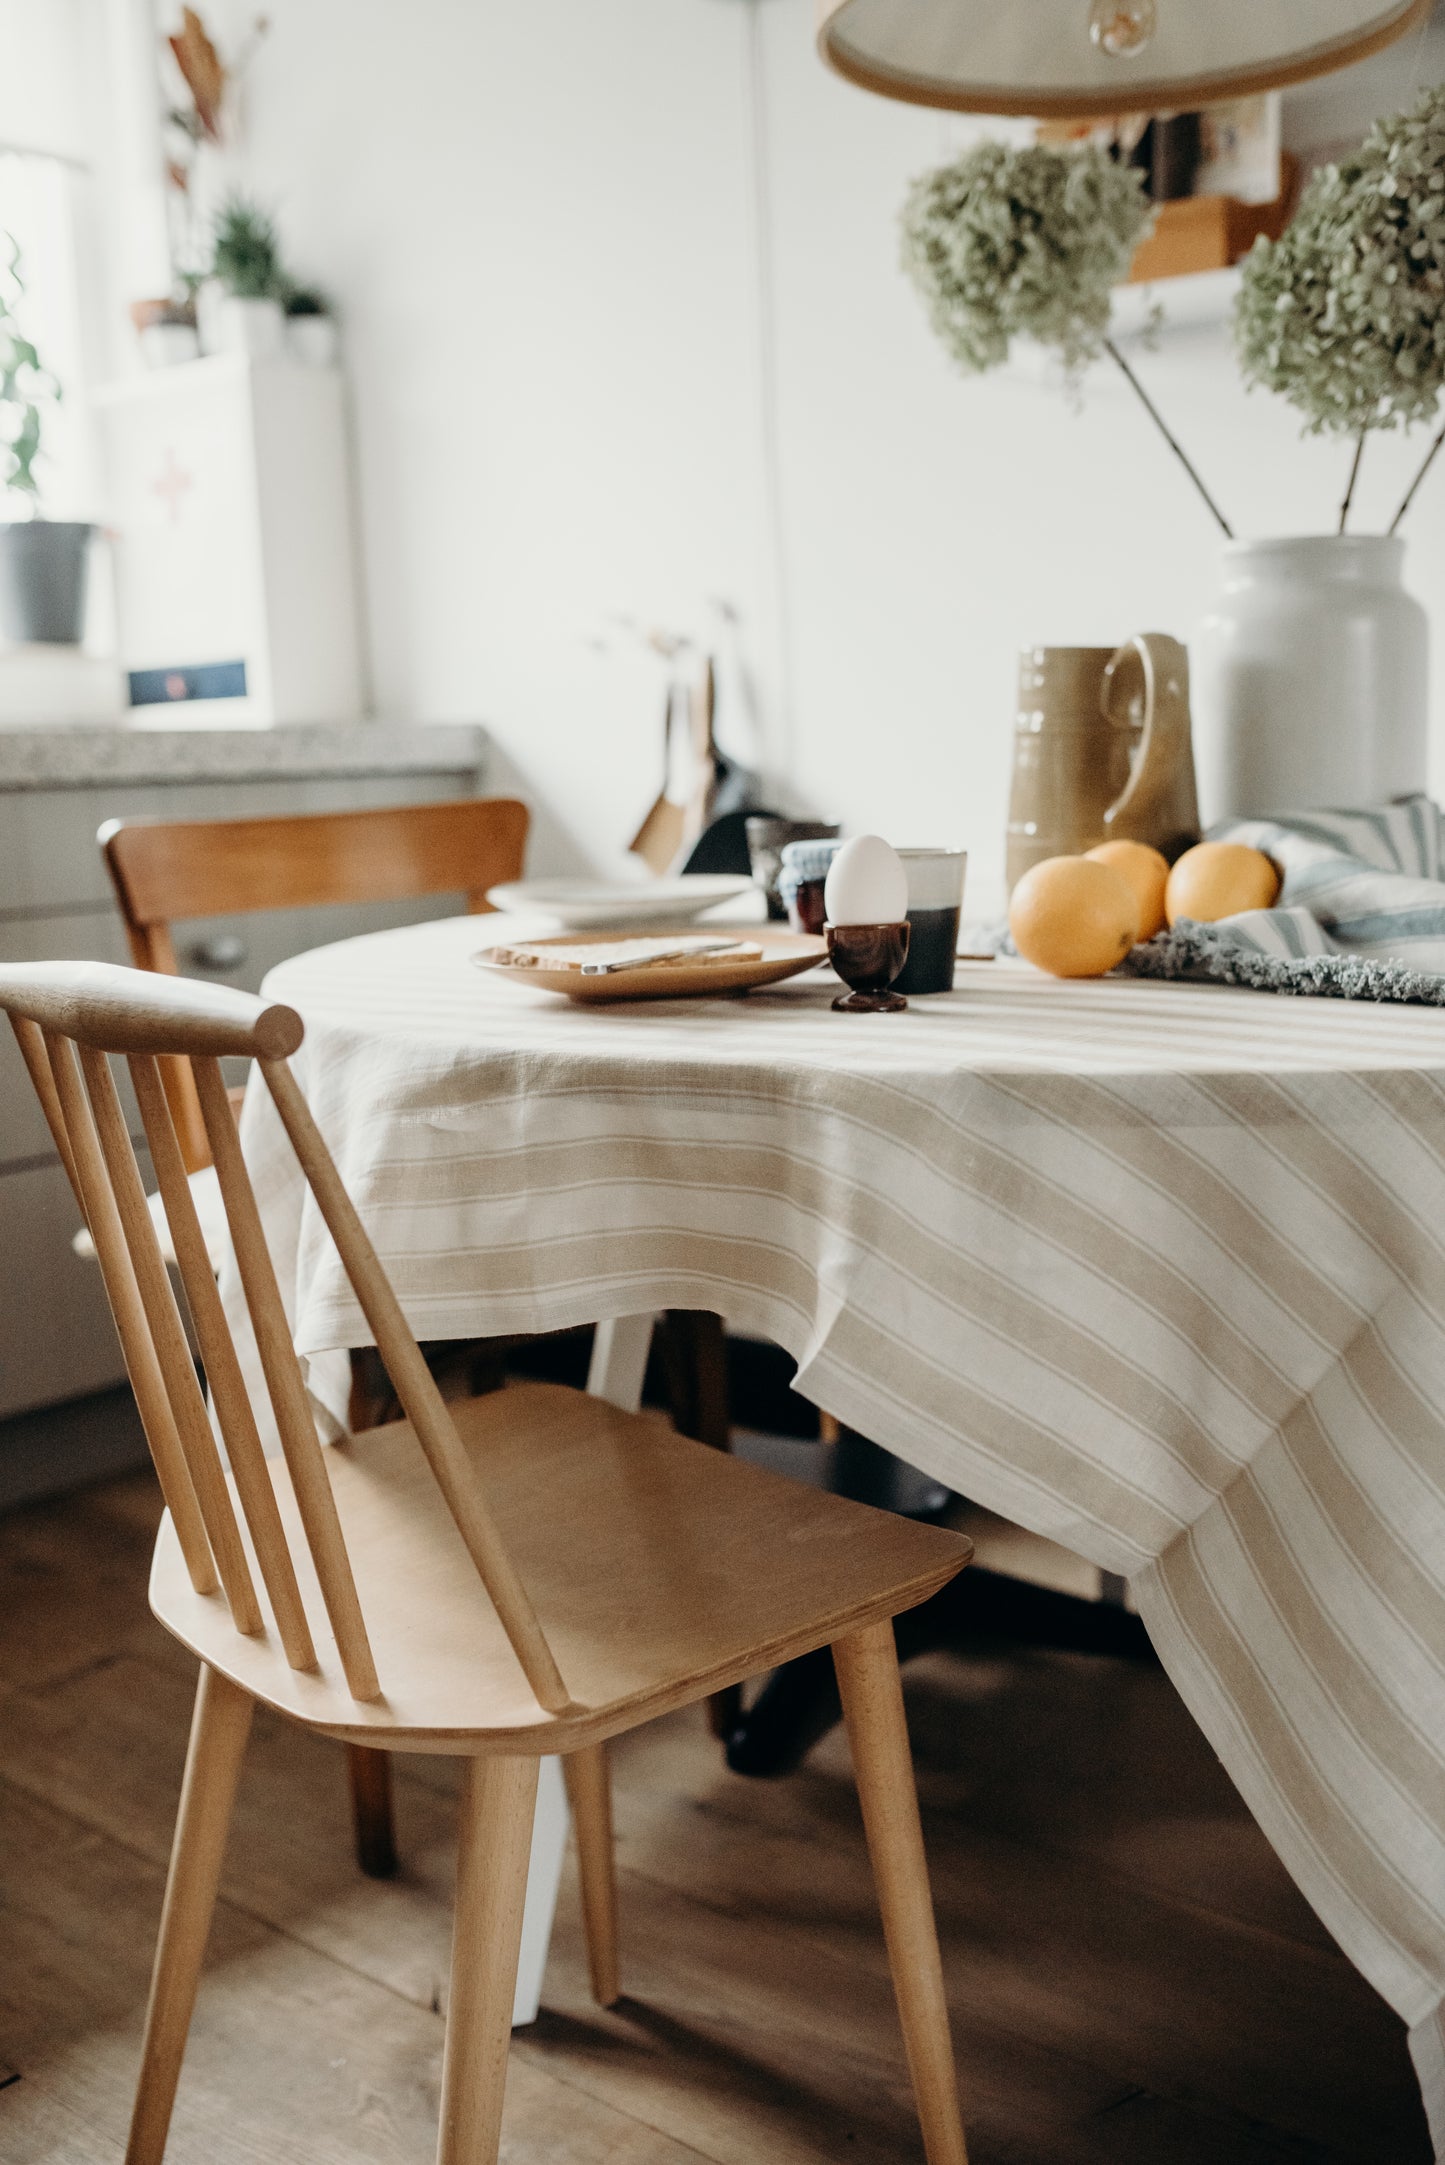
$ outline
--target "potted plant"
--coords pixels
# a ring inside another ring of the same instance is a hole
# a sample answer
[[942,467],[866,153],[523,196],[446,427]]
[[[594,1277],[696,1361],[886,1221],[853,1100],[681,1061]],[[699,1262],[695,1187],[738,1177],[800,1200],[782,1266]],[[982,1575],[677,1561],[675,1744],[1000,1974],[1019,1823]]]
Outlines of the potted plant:
[[41,454],[44,412],[60,398],[61,388],[25,335],[17,312],[24,297],[20,250],[12,236],[4,235],[10,262],[0,274],[0,483],[9,494],[17,515],[0,526],[0,634],[14,643],[77,644],[82,634],[90,524],[46,519],[40,513],[36,464]]
[[335,365],[338,354],[338,337],[336,321],[327,297],[318,288],[288,284],[283,297],[287,346],[292,357],[310,366],[327,367]]
[[1445,88],[1435,87],[1405,113],[1377,122],[1353,158],[1321,168],[1308,183],[1292,222],[1277,241],[1258,241],[1245,263],[1235,315],[1235,341],[1245,381],[1280,394],[1302,414],[1305,432],[1353,440],[1335,534],[1241,542],[1226,553],[1224,591],[1196,637],[1196,687],[1203,726],[1201,777],[1209,815],[1272,813],[1289,807],[1382,801],[1426,786],[1426,614],[1403,587],[1403,543],[1396,532],[1445,435],[1436,434],[1383,535],[1347,532],[1367,435],[1433,419],[1445,384]]
[[188,295],[185,299],[165,298],[145,299],[131,304],[129,313],[137,333],[142,354],[149,367],[158,368],[181,364],[198,357],[199,347],[195,303]]
[[224,350],[243,352],[257,359],[275,358],[284,351],[285,331],[282,301],[285,285],[274,221],[258,204],[234,192],[223,203],[215,219],[210,277],[223,296],[215,313],[215,342]]

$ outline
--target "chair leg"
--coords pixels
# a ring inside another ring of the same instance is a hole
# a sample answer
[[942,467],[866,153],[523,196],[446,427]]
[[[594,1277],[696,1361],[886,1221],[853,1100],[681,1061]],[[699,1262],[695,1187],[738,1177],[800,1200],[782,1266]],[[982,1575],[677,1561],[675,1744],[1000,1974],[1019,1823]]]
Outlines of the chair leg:
[[617,1899],[610,1771],[606,1743],[582,1748],[567,1755],[563,1763],[576,1840],[585,1933],[593,1998],[602,2008],[614,2005],[620,1996]]
[[488,1757],[469,1759],[463,1784],[450,1992],[443,2069],[438,2165],[496,2165],[538,1775],[537,1759]]
[[395,1842],[390,1755],[382,1750],[363,1746],[347,1745],[347,1763],[352,1802],[355,1850],[358,1867],[365,1876],[380,1879],[394,1877],[399,1867]]
[[151,1983],[140,2074],[126,2154],[126,2165],[161,2165],[217,1889],[234,1797],[255,1704],[248,1693],[202,1664]]
[[[731,1428],[729,1419],[726,1332],[722,1318],[705,1310],[667,1310],[655,1338],[662,1362],[672,1422],[679,1433],[725,1452],[731,1451]],[[713,1736],[725,1743],[739,1724],[743,1707],[741,1688],[732,1686],[710,1696],[708,1703],[709,1723]]]
[[968,2165],[949,2024],[892,1625],[883,1621],[835,1642],[833,1651],[906,2050],[929,2165]]

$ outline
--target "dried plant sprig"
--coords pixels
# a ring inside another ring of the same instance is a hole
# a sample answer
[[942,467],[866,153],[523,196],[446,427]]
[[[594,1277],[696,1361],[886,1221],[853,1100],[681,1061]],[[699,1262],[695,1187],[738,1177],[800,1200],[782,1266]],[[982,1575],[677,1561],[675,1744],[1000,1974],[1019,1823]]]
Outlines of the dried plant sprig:
[[1127,277],[1134,250],[1151,229],[1155,214],[1143,191],[1142,172],[1114,161],[1101,147],[1014,146],[987,140],[954,161],[921,175],[910,190],[902,213],[902,264],[924,300],[934,329],[956,362],[969,373],[982,373],[1007,361],[1014,337],[1025,337],[1058,353],[1071,380],[1102,355],[1117,364],[1226,535],[1232,531],[1177,441],[1109,336],[1113,289]]
[[198,13],[188,5],[182,8],[182,29],[166,40],[192,98],[192,114],[176,112],[169,116],[190,131],[194,128],[197,141],[202,134],[214,142],[221,141],[221,114],[227,86],[227,73]]

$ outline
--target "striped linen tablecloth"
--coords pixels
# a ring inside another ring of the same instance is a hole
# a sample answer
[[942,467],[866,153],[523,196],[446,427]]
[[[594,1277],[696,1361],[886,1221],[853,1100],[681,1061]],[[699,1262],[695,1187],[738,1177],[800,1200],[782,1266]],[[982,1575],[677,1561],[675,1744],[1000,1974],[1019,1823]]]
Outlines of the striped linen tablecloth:
[[[1445,2150],[1445,1013],[1270,997],[1224,988],[1124,981],[1061,983],[1008,963],[960,967],[958,988],[889,1018],[833,1015],[834,981],[816,973],[744,999],[579,1008],[468,967],[484,930],[475,918],[407,929],[312,952],[273,971],[266,991],[299,1007],[308,1032],[294,1065],[419,1336],[437,1338],[554,1327],[674,1305],[709,1308],[796,1356],[802,1393],[959,1492],[1125,1576],[1170,1675],[1278,1852],[1337,1940],[1407,2024],[1438,2156]],[[369,1336],[263,1093],[250,1091],[244,1140],[318,1404],[343,1417],[347,1348]]]

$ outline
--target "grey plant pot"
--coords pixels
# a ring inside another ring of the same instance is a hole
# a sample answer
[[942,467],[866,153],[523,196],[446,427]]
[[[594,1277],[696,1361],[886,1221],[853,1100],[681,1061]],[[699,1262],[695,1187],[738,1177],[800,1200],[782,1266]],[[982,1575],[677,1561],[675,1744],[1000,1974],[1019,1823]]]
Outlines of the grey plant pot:
[[93,528],[89,523],[36,519],[0,525],[0,634],[15,643],[78,644],[82,636],[88,565],[88,544]]

